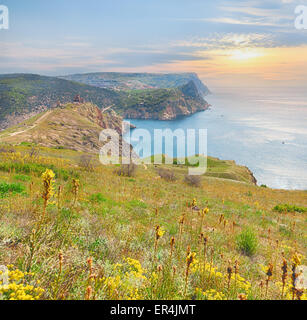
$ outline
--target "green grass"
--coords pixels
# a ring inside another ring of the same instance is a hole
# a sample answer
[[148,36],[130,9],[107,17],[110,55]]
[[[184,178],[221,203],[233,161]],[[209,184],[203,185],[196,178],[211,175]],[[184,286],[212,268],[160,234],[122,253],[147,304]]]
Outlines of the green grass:
[[3,198],[9,195],[10,194],[21,194],[25,192],[25,186],[19,183],[12,183],[0,182],[0,198]]
[[[116,166],[98,166],[88,173],[77,166],[81,152],[41,148],[40,158],[24,161],[23,165],[34,165],[41,169],[52,166],[58,170],[66,170],[68,177],[57,174],[54,180],[54,192],[47,205],[43,222],[41,219],[44,211],[43,182],[40,174],[34,170],[29,173],[6,170],[0,171],[3,194],[0,203],[0,258],[3,265],[13,265],[25,273],[31,265],[32,276],[27,276],[23,283],[37,286],[37,280],[45,291],[41,298],[48,300],[76,300],[85,298],[85,293],[90,283],[97,300],[110,299],[216,299],[220,297],[237,300],[240,293],[246,294],[248,299],[265,299],[264,291],[259,286],[260,281],[265,282],[267,277],[263,269],[271,263],[275,266],[269,286],[267,299],[280,299],[281,263],[286,258],[290,270],[291,260],[295,252],[304,254],[307,246],[306,227],[307,219],[306,212],[281,214],[271,209],[282,203],[290,203],[299,208],[307,208],[306,191],[289,191],[258,187],[250,183],[239,183],[235,181],[202,176],[202,187],[195,188],[183,183],[188,167],[175,165],[161,165],[160,167],[174,170],[178,178],[174,183],[161,179],[153,165],[139,166],[133,179],[119,176],[115,173]],[[188,247],[196,256],[189,272],[186,294],[184,294]],[[233,276],[228,287],[227,267],[235,265],[236,260],[239,264],[239,276],[236,284]],[[190,208],[194,197],[200,209],[208,207],[210,211],[202,218],[200,213]],[[91,256],[93,260],[92,269],[97,278],[97,287],[89,278],[89,265],[87,261]],[[76,202],[72,189],[74,176],[78,176],[79,185]],[[21,158],[31,150],[30,146],[17,146],[15,151],[21,153]],[[158,224],[165,232],[159,239],[155,250],[156,228]],[[3,158],[0,152],[0,163],[11,165],[18,163]],[[170,238],[175,237],[174,251],[170,258]],[[225,167],[225,163],[213,160],[209,166]],[[60,253],[64,256],[60,274],[59,257]],[[33,240],[33,230],[37,230],[41,221],[41,227]],[[185,215],[182,232],[179,220]],[[207,245],[205,254],[203,237],[207,237]],[[226,162],[229,168],[236,168],[232,162]],[[58,186],[62,186],[62,191],[58,199]],[[209,295],[213,288],[219,295]],[[306,258],[302,256],[302,264],[306,265]],[[33,258],[30,254],[35,241]],[[284,299],[292,299],[286,292]],[[292,280],[289,273],[287,285]],[[158,271],[159,265],[164,270]]]
[[15,175],[14,177],[14,180],[25,182],[27,182],[31,180],[31,177],[27,175],[17,174],[19,175]]
[[79,174],[71,170],[68,170],[70,171],[61,168],[57,168],[55,165],[51,164],[49,165],[33,163],[21,163],[15,162],[17,163],[0,163],[0,171],[8,172],[12,172],[13,171],[17,173],[32,174],[40,175],[48,168],[53,170],[57,176],[65,180],[66,181],[72,176],[78,178]]
[[248,228],[240,233],[236,238],[236,242],[238,250],[248,256],[252,256],[256,253],[258,246],[258,241],[256,233],[252,229]]

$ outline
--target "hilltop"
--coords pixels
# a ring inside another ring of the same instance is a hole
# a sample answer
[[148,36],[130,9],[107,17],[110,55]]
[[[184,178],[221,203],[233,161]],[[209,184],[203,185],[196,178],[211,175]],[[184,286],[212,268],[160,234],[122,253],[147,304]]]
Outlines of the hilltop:
[[210,92],[207,86],[206,87],[195,73],[164,74],[154,73],[127,73],[105,72],[99,73],[76,74],[59,77],[61,78],[103,88],[119,90],[129,90],[152,89],[159,89],[176,88],[184,85],[191,81],[193,81],[201,95],[204,96],[208,95]]
[[[157,118],[164,120],[173,119],[180,115],[184,115],[199,111],[205,110],[208,106],[207,102],[203,99],[196,87],[195,82],[186,84],[179,88],[161,89],[154,89],[121,91],[106,89],[62,79],[31,74],[12,74],[8,75],[0,75],[0,130],[4,129],[23,121],[42,112],[56,107],[61,104],[72,102],[76,95],[81,96],[84,101],[96,104],[101,110],[111,106],[113,110],[122,116],[132,117],[136,116],[156,119]],[[187,91],[183,91],[184,86],[193,86],[192,95]]]

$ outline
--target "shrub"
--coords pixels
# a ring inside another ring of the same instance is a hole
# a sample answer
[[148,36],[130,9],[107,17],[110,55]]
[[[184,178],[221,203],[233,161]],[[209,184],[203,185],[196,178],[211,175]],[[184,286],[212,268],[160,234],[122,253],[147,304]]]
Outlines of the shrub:
[[172,170],[161,168],[159,168],[158,171],[159,176],[165,180],[168,181],[175,181],[176,179],[174,172]]
[[33,146],[29,152],[29,156],[32,158],[37,158],[39,156],[40,150],[39,148],[34,147]]
[[190,185],[192,186],[199,187],[201,186],[201,176],[193,175],[186,175],[185,178],[185,182]]
[[87,171],[93,171],[94,168],[93,163],[93,156],[84,154],[85,155],[80,156],[78,164],[80,168],[81,168]]
[[121,167],[115,172],[120,176],[133,177],[135,174],[137,169],[137,165],[136,165],[132,163],[131,164],[127,164],[121,165]]
[[254,255],[257,249],[258,245],[258,241],[257,237],[255,233],[252,229],[247,229],[243,231],[237,236],[236,241],[237,247],[239,251],[248,256],[250,256]]
[[303,213],[307,212],[307,208],[305,207],[300,207],[295,205],[283,204],[279,204],[274,207],[273,210],[281,213],[284,212],[294,212]]

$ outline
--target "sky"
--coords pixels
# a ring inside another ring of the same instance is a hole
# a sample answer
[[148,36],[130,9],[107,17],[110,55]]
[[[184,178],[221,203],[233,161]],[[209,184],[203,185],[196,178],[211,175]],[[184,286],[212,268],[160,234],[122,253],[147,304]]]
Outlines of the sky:
[[304,87],[307,83],[307,30],[297,30],[293,24],[296,18],[295,9],[298,5],[307,5],[307,0],[248,0],[244,1],[232,0],[57,0],[50,1],[39,0],[0,0],[0,5],[6,5],[9,9],[9,30],[0,30],[0,73],[35,73],[54,76],[76,73],[116,71],[125,72],[196,72],[199,76],[210,88],[235,86],[240,87],[283,87],[287,86]]

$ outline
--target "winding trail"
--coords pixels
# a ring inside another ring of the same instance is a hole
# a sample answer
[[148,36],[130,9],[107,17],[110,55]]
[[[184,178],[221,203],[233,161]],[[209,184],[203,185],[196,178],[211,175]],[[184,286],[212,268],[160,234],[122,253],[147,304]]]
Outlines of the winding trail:
[[48,111],[35,121],[33,125],[24,130],[16,132],[9,134],[10,138],[11,137],[18,135],[22,133],[24,133],[34,128],[40,123],[50,114],[51,110],[48,110]]
[[[27,132],[32,129],[33,129],[40,123],[50,114],[52,110],[49,110],[45,113],[33,123],[34,124],[24,130],[11,133],[8,134],[9,137],[11,137]],[[115,105],[111,105],[103,109],[102,112],[103,113],[112,108]]]
[[114,105],[110,105],[112,106],[109,106],[105,108],[100,112],[103,113],[108,110],[112,108],[113,106],[114,108]]

